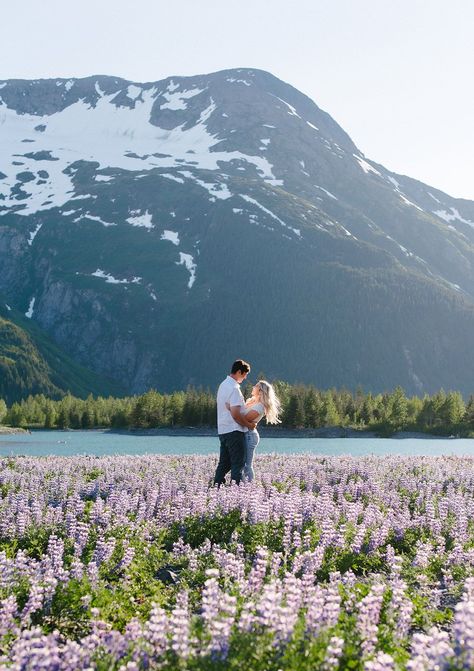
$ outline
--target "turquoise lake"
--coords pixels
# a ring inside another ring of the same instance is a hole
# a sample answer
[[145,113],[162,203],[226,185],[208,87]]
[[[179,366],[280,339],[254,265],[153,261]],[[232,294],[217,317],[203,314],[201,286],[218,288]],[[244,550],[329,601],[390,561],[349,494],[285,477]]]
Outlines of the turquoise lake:
[[[66,456],[77,455],[125,455],[160,454],[219,454],[219,442],[217,436],[141,435],[104,431],[37,431],[30,434],[0,435],[0,456],[17,455],[43,456],[50,455]],[[292,454],[306,453],[328,455],[348,455],[359,456],[372,454],[379,455],[393,454],[404,455],[474,455],[474,439],[400,438],[383,439],[379,438],[310,438],[288,437],[263,437],[258,448],[259,453]]]

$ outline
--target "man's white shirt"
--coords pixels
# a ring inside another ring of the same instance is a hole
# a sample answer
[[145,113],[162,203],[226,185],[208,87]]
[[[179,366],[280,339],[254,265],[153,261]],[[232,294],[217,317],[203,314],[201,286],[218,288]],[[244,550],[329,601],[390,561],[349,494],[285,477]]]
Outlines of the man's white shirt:
[[217,420],[218,434],[223,434],[238,430],[242,432],[248,431],[247,427],[241,425],[235,421],[226,405],[227,402],[230,407],[238,406],[242,407],[246,404],[241,392],[240,386],[231,376],[227,376],[225,380],[219,386],[217,394]]

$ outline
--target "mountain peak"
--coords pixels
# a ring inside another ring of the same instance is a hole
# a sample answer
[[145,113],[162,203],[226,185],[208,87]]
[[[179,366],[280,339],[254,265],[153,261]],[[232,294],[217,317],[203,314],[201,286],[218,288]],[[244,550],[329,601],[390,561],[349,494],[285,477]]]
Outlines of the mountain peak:
[[[239,68],[191,77],[171,76],[156,82],[139,83],[101,75],[75,79],[0,82],[0,139],[3,150],[0,166],[0,289],[9,301],[80,362],[139,391],[160,381],[167,389],[193,382],[212,383],[226,356],[220,341],[261,361],[259,368],[291,380],[317,381],[321,385],[362,383],[374,390],[400,383],[417,391],[436,388],[421,346],[430,341],[434,358],[451,357],[447,338],[426,333],[426,326],[392,328],[390,315],[400,309],[406,320],[414,303],[435,332],[443,333],[451,310],[469,325],[474,295],[474,204],[457,200],[410,178],[396,175],[363,155],[341,127],[304,94],[263,70]],[[193,373],[195,355],[203,363],[210,344],[219,353],[208,369],[201,362]],[[380,346],[374,372],[365,348],[374,339]],[[388,363],[381,342],[388,341],[396,364]],[[254,344],[254,326],[267,335],[264,342]],[[249,309],[256,323],[241,323]],[[434,314],[429,307],[433,301],[444,307]],[[444,387],[457,387],[446,372]]]

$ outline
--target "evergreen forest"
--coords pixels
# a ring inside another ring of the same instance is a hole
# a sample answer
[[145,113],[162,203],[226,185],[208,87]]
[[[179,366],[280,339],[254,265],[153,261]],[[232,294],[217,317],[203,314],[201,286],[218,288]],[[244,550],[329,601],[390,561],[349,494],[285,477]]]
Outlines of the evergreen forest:
[[[292,385],[281,381],[274,384],[282,405],[280,427],[290,429],[315,429],[334,426],[374,431],[382,437],[400,431],[414,431],[435,434],[474,437],[474,394],[466,402],[459,392],[442,390],[432,395],[408,397],[400,386],[390,392],[376,395],[359,390],[354,393],[345,389],[320,390],[310,385]],[[122,429],[151,429],[163,427],[216,427],[216,408],[215,395],[209,390],[191,387],[186,390],[165,394],[152,390],[140,395],[122,398],[94,396],[90,395],[84,399],[68,394],[56,401],[42,394],[29,396],[10,405],[0,398],[0,423],[13,427],[52,429],[88,429],[99,428]],[[243,388],[244,396],[250,396],[250,386]]]

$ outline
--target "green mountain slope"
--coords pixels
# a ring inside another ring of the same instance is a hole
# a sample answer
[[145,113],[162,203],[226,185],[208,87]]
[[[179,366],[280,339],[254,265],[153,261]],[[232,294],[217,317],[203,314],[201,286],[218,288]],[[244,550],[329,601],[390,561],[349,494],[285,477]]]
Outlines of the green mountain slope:
[[[42,393],[56,398],[68,391],[80,397],[84,397],[91,393],[98,395],[122,395],[123,390],[120,385],[101,377],[79,365],[63,352],[33,323],[25,324],[28,320],[11,311],[6,314],[7,310],[3,304],[0,308],[0,395],[8,404],[32,394]],[[14,313],[13,320],[6,317]]]

